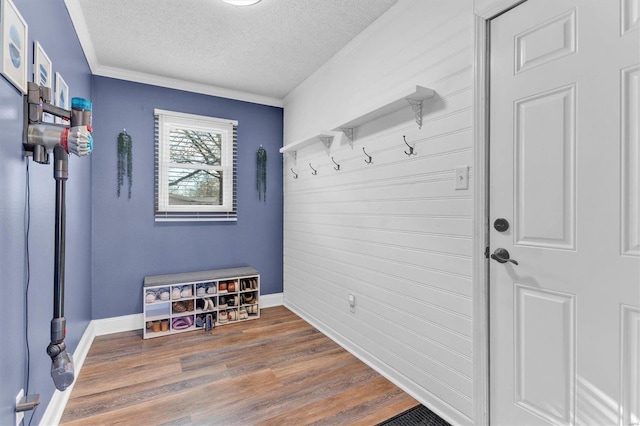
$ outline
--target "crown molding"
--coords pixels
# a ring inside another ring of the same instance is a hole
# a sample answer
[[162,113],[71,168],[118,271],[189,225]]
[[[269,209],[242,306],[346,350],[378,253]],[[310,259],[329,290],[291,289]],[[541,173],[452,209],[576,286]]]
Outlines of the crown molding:
[[265,105],[279,107],[284,107],[284,99],[254,94],[246,92],[209,85],[153,75],[94,64],[91,68],[94,75],[124,80],[167,88],[208,95]]

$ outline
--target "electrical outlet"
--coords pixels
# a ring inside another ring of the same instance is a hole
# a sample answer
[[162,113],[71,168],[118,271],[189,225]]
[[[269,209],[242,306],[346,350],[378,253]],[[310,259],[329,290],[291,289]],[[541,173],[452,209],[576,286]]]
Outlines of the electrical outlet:
[[355,297],[353,294],[349,294],[348,296],[348,300],[350,308],[350,312],[355,313]]
[[[24,412],[15,412],[15,422],[16,426],[20,426],[24,418]],[[21,389],[17,395],[16,398],[16,408],[24,396],[24,389]]]
[[469,183],[469,166],[455,167],[455,190],[467,190]]

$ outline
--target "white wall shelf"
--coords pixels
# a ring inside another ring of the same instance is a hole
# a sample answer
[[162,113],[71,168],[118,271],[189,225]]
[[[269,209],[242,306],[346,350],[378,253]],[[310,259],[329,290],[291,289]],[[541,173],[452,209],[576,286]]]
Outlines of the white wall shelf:
[[302,139],[286,145],[280,148],[279,152],[283,154],[288,154],[296,161],[298,150],[315,143],[321,141],[324,145],[328,155],[330,155],[330,148],[334,138],[334,132],[343,132],[351,145],[352,147],[354,136],[353,129],[374,120],[399,110],[409,105],[413,110],[416,122],[421,129],[422,123],[422,107],[423,101],[432,97],[435,95],[435,90],[416,85],[401,91],[388,98],[375,108],[364,114],[354,118],[338,126],[331,131],[323,131],[318,134],[311,137]]
[[416,85],[395,94],[372,110],[364,114],[349,120],[333,129],[335,131],[339,131],[343,132],[351,144],[353,143],[353,129],[362,125],[399,110],[406,106],[410,106],[413,110],[416,122],[421,129],[422,123],[422,107],[423,101],[432,97],[435,95],[435,90]]
[[280,148],[279,152],[284,154],[287,153],[291,154],[294,159],[296,158],[296,151],[305,147],[318,142],[321,141],[324,145],[328,153],[334,137],[334,133],[330,132],[322,132],[312,137],[303,139],[286,145]]

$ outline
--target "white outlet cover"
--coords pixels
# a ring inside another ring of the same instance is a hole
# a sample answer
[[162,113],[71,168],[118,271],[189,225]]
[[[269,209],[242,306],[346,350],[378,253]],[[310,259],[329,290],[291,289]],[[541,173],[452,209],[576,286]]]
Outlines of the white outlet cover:
[[349,304],[351,307],[355,306],[355,296],[353,294],[349,294],[348,298]]
[[455,168],[455,190],[467,190],[469,186],[469,166],[460,166]]

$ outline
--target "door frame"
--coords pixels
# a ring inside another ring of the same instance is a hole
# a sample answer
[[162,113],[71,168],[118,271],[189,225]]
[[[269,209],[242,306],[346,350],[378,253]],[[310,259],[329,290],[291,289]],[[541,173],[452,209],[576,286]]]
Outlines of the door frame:
[[474,195],[473,252],[472,256],[473,268],[473,376],[473,406],[474,424],[479,425],[490,425],[490,394],[489,345],[490,341],[489,306],[489,269],[487,253],[489,246],[489,116],[489,93],[490,39],[489,26],[492,19],[517,6],[527,0],[495,0],[481,10],[474,7],[474,114],[473,120],[474,136]]

